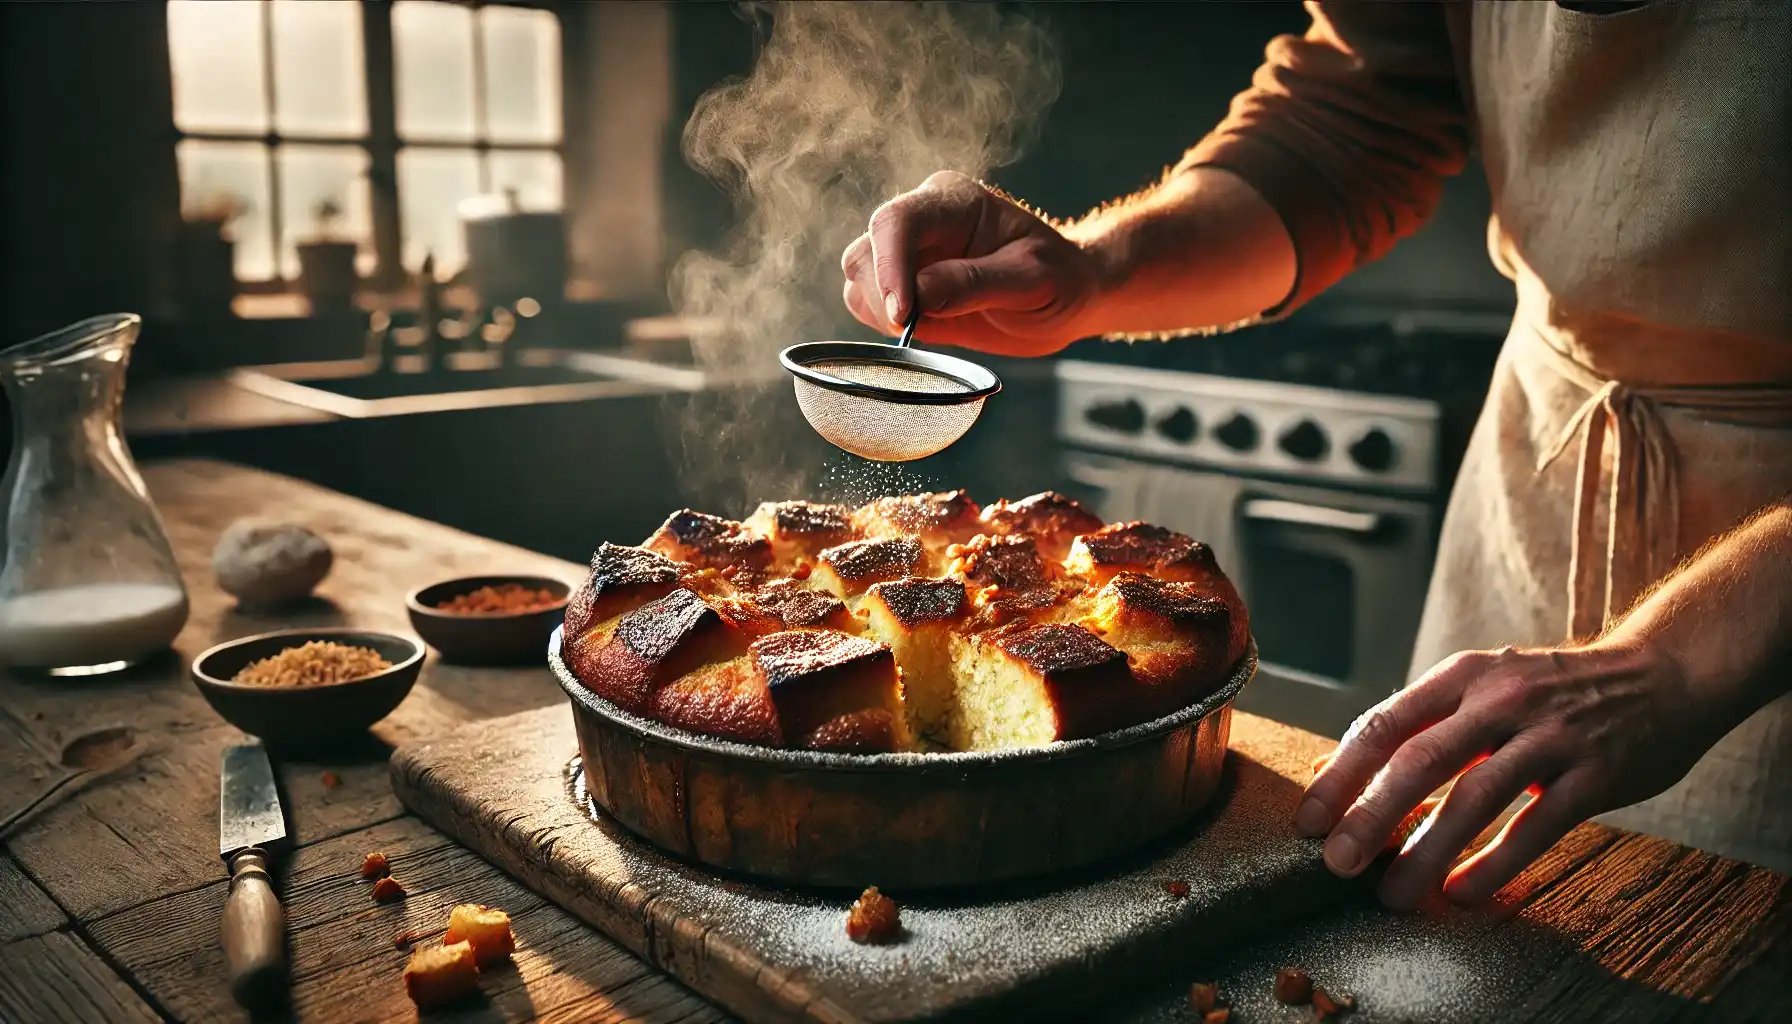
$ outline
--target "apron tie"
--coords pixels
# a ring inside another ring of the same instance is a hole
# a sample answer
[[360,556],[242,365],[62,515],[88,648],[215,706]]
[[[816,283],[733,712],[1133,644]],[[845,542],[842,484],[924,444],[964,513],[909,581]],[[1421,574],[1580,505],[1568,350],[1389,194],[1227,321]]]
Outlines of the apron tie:
[[[1539,455],[1537,471],[1547,469],[1579,437],[1580,457],[1577,470],[1568,579],[1567,640],[1576,641],[1597,635],[1631,601],[1674,569],[1678,554],[1681,497],[1677,455],[1661,410],[1678,409],[1706,419],[1759,426],[1792,427],[1792,386],[1779,383],[1728,385],[1631,385],[1604,378],[1531,331],[1530,342],[1563,377],[1590,392],[1590,397],[1569,417],[1556,439]],[[1608,501],[1602,546],[1598,542],[1597,511],[1602,482]],[[1610,478],[1603,481],[1607,443],[1611,447]]]
[[[1581,379],[1592,374],[1574,363],[1573,377],[1595,385],[1592,396],[1569,418],[1556,440],[1542,454],[1536,467],[1540,472],[1554,462],[1577,436],[1580,440],[1580,456],[1576,479],[1568,585],[1567,636],[1572,640],[1596,635],[1622,608],[1614,606],[1668,574],[1678,539],[1679,485],[1676,459],[1654,399],[1618,382]],[[1595,544],[1597,501],[1608,438],[1612,451],[1603,551]]]

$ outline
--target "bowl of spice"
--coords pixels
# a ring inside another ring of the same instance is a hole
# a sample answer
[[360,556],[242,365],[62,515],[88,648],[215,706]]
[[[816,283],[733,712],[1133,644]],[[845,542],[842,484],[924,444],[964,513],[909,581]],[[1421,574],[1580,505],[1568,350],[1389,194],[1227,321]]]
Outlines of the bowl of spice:
[[543,661],[550,635],[562,622],[572,587],[560,580],[536,576],[478,576],[448,580],[417,589],[407,597],[407,608],[414,630],[447,661],[465,664],[538,664]]
[[321,745],[362,732],[397,708],[414,685],[423,663],[424,647],[415,638],[349,628],[284,630],[252,636],[214,646],[193,659],[190,675],[201,693],[219,715],[243,731],[277,746]]

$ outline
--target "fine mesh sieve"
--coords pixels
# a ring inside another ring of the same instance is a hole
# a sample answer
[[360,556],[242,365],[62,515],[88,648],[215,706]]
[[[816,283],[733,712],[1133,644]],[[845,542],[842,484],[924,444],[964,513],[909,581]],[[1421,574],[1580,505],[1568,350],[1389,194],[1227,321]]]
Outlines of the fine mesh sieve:
[[1001,382],[990,370],[966,360],[910,348],[916,317],[911,317],[898,344],[820,341],[793,346],[780,353],[780,363],[793,374],[797,403],[810,424],[825,440],[850,453],[878,461],[908,461],[935,454],[958,440],[978,418],[985,399],[1001,390]]

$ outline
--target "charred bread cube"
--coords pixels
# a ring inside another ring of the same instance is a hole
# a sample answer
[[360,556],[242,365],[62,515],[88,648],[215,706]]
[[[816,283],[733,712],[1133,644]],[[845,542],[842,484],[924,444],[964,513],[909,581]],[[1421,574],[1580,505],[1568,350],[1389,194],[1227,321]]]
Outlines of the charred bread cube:
[[572,596],[565,613],[563,636],[567,642],[669,592],[678,585],[681,573],[679,565],[661,553],[644,548],[616,545],[605,542],[593,555],[586,580]]
[[1211,551],[1207,546],[1184,535],[1158,526],[1136,521],[1109,525],[1092,533],[1077,537],[1065,562],[1068,571],[1086,578],[1094,586],[1105,585],[1116,573],[1129,570],[1145,572],[1158,578],[1178,582],[1204,582],[1220,572]]
[[1002,499],[983,509],[980,517],[987,532],[1000,536],[1024,536],[1033,539],[1042,557],[1052,562],[1062,562],[1077,536],[1093,533],[1103,528],[1103,521],[1073,499],[1054,491],[1046,491],[1011,502]]
[[707,601],[688,589],[678,589],[621,616],[610,630],[594,630],[566,648],[566,661],[573,674],[592,691],[627,710],[639,712],[647,707],[657,688],[701,666],[737,654],[744,643],[737,633]]
[[413,1003],[422,1009],[439,1007],[470,995],[478,989],[478,970],[474,951],[468,942],[456,942],[440,946],[419,948],[411,955],[403,974],[406,990]]
[[956,750],[981,750],[1044,745],[1055,741],[1097,735],[1118,723],[1136,721],[1138,693],[1125,655],[1081,625],[1069,624],[1016,625],[953,639],[958,692],[949,723],[949,741]]
[[888,750],[907,746],[900,679],[891,649],[883,643],[830,630],[797,630],[774,634],[755,641],[750,649],[754,665],[771,698],[786,746],[815,748],[840,741],[843,732],[856,744],[863,741],[862,728],[832,724],[844,716],[860,716],[879,711],[873,718],[888,720]]
[[443,944],[468,943],[472,947],[477,964],[482,967],[506,959],[514,952],[515,944],[509,917],[505,912],[494,908],[472,904],[460,904],[452,908]]
[[1145,686],[1165,688],[1172,696],[1166,703],[1182,705],[1206,696],[1195,688],[1222,681],[1231,663],[1231,610],[1227,603],[1198,584],[1163,581],[1136,571],[1119,572],[1098,592],[1089,624],[1100,631],[1105,641],[1128,655],[1135,677]]
[[954,689],[950,643],[952,629],[966,616],[969,606],[964,582],[956,579],[911,578],[874,584],[867,592],[860,610],[866,615],[866,632],[889,647],[901,669],[903,697],[910,733],[944,740],[948,714]]
[[827,628],[850,631],[855,627],[844,601],[832,594],[803,586],[794,580],[784,579],[765,584],[753,591],[753,599],[761,606],[777,617],[785,628]]
[[771,542],[765,537],[748,529],[741,523],[716,516],[685,509],[672,514],[643,545],[677,561],[714,569],[742,569],[762,571],[770,567],[774,556]]
[[880,497],[853,512],[854,525],[867,537],[890,537],[917,536],[930,545],[941,546],[952,543],[960,543],[981,532],[980,508],[965,490]]
[[852,510],[846,506],[797,501],[762,503],[743,524],[747,529],[769,539],[777,565],[791,567],[805,560],[813,560],[822,550],[857,538],[857,531],[852,522]]
[[924,553],[921,541],[915,537],[887,537],[847,543],[823,551],[811,577],[811,581],[842,599],[856,598],[874,583],[899,579],[913,574],[920,568]]

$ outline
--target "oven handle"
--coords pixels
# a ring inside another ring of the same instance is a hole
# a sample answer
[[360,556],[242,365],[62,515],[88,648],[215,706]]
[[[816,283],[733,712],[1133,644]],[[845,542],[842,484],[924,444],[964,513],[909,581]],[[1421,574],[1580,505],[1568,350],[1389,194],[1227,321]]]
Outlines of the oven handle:
[[1378,513],[1357,512],[1310,504],[1274,499],[1249,499],[1242,504],[1242,515],[1246,520],[1264,521],[1307,526],[1360,535],[1374,534],[1383,527],[1384,517]]

